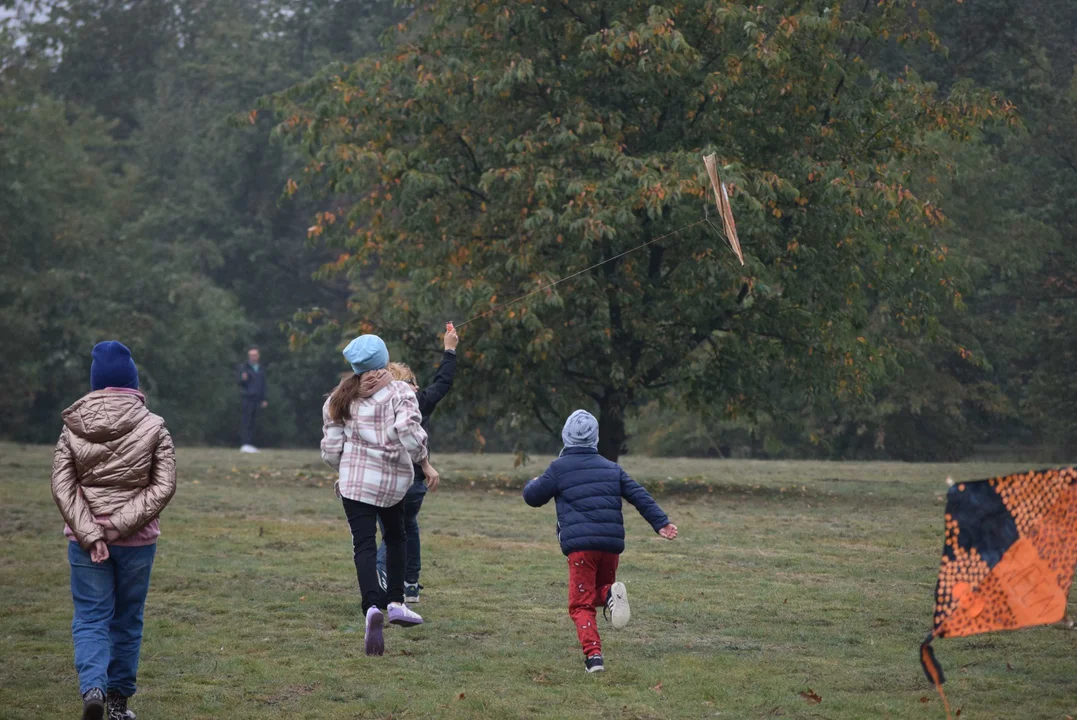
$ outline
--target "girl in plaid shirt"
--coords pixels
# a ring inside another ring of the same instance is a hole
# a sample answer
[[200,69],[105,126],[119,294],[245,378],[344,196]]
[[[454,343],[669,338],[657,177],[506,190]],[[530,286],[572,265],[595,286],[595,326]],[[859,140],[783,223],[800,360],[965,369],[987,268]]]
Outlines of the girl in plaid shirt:
[[[365,648],[367,655],[384,654],[383,627],[387,613],[389,623],[407,627],[421,624],[424,620],[404,603],[404,579],[406,556],[403,499],[414,478],[413,464],[422,466],[430,491],[435,489],[440,478],[428,461],[427,436],[421,425],[421,415],[415,394],[407,384],[394,380],[386,368],[390,359],[384,342],[375,335],[363,335],[350,342],[343,353],[355,372],[341,381],[323,405],[323,436],[320,453],[324,461],[339,472],[337,486],[352,533],[355,565],[366,619]],[[378,580],[375,535],[379,517],[382,523],[387,553],[387,590],[383,590]]]

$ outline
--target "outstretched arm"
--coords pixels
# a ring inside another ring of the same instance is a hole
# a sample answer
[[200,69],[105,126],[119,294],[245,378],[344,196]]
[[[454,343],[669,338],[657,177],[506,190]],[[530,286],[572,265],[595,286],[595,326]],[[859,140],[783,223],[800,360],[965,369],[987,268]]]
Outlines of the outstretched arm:
[[630,502],[640,513],[656,532],[660,532],[665,527],[670,524],[667,516],[646,490],[622,470],[620,479],[621,491],[622,496]]
[[455,351],[446,350],[436,372],[434,379],[430,385],[416,394],[420,410],[424,417],[429,416],[437,405],[448,393],[453,385],[457,362]]
[[421,426],[421,415],[416,397],[403,383],[396,383],[403,391],[397,393],[394,399],[396,414],[394,424],[398,437],[414,464],[418,465],[428,458],[427,435]]
[[551,466],[539,477],[533,479],[526,485],[523,491],[523,496],[526,503],[533,507],[541,507],[550,501],[556,493],[557,485],[557,480],[555,475]]

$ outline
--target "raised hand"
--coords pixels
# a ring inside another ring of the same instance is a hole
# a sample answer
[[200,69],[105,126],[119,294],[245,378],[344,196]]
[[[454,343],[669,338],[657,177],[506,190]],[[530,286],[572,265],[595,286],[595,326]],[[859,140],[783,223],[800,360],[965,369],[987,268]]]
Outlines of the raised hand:
[[452,323],[447,323],[444,344],[445,350],[450,350],[455,351],[459,342],[459,338],[456,330]]

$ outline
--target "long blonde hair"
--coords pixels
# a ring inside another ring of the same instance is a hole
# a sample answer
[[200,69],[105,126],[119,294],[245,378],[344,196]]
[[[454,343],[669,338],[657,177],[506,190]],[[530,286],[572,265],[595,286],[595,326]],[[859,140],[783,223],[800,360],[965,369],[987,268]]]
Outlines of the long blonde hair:
[[328,414],[334,422],[343,423],[350,419],[351,405],[360,398],[361,379],[360,375],[352,373],[343,378],[329,396]]
[[410,367],[406,364],[398,362],[392,362],[388,364],[388,369],[395,380],[404,382],[413,385],[417,385],[416,376]]

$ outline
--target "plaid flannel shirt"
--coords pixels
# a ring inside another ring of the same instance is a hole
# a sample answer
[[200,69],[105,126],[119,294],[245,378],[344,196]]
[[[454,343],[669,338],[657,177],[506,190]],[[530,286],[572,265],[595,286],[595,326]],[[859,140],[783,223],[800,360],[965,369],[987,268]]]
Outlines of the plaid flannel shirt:
[[351,407],[351,417],[343,424],[330,419],[328,399],[323,407],[323,438],[320,445],[322,460],[340,472],[336,490],[342,497],[380,507],[390,507],[401,501],[414,479],[413,465],[421,464],[428,456],[426,432],[421,428],[421,415],[415,394],[407,384],[395,380],[370,397],[358,399]]

